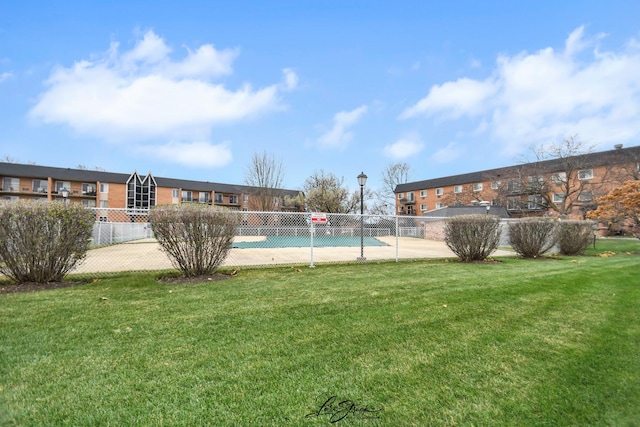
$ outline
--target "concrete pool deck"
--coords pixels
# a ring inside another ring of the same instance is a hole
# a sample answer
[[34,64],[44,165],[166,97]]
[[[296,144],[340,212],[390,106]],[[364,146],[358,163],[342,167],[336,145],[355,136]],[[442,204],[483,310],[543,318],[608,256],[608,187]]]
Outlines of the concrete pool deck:
[[[169,259],[154,239],[143,239],[89,250],[85,259],[72,273],[87,273],[160,270],[173,268]],[[356,247],[324,247],[311,249],[295,247],[283,248],[232,248],[223,265],[232,267],[251,266],[281,266],[289,264],[301,264],[309,266],[313,257],[313,264],[319,263],[356,261],[360,254],[360,246]],[[456,258],[444,242],[408,237],[397,237],[397,250],[395,236],[377,238],[388,246],[364,246],[364,256],[368,261],[384,260],[431,258]],[[512,251],[498,250],[491,256],[507,256],[514,255]],[[262,237],[241,237],[236,241],[259,241]]]

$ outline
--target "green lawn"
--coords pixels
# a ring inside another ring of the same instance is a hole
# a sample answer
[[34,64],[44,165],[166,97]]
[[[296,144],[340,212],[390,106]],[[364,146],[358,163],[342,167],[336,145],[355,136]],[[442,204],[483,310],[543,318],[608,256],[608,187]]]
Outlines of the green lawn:
[[291,426],[318,425],[380,426],[499,425],[524,426],[640,425],[640,243],[636,241],[598,241],[590,256],[537,260],[504,259],[502,263],[469,265],[443,260],[241,270],[229,280],[187,286],[159,284],[150,274],[111,276],[84,286],[32,293],[0,295],[0,425],[36,426],[85,425]]

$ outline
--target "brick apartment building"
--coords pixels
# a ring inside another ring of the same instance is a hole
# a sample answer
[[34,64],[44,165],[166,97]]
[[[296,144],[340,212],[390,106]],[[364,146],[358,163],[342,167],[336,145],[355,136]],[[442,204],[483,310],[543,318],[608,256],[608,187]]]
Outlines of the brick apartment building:
[[[57,200],[69,203],[79,203],[89,208],[119,208],[138,215],[145,215],[152,206],[165,204],[198,203],[220,206],[239,211],[258,210],[258,200],[264,196],[258,188],[247,186],[159,177],[155,177],[150,174],[141,175],[136,172],[127,174],[90,170],[63,168],[0,162],[1,195],[3,200],[33,200],[48,201]],[[273,202],[269,205],[276,211],[299,211],[299,207],[286,201],[298,195],[299,191],[295,190],[277,189],[272,191]],[[100,216],[105,221],[108,217]]]
[[640,146],[625,148],[621,145],[616,145],[613,150],[542,161],[464,174],[406,183],[397,185],[395,190],[396,214],[421,216],[428,212],[429,217],[438,213],[432,211],[452,206],[504,206],[511,217],[547,215],[574,218],[584,218],[588,211],[595,208],[595,198],[604,195],[617,186],[631,179],[640,179]]

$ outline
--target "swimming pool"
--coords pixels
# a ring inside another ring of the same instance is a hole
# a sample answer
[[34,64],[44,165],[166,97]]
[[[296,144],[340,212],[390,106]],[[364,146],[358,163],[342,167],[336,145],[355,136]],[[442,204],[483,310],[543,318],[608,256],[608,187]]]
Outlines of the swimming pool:
[[[268,236],[265,240],[255,241],[234,242],[231,247],[240,249],[253,248],[276,248],[299,247],[311,247],[311,239],[307,236]],[[360,247],[361,241],[360,236],[315,236],[313,239],[313,247]],[[365,246],[390,246],[385,243],[373,237],[364,237],[363,242]]]

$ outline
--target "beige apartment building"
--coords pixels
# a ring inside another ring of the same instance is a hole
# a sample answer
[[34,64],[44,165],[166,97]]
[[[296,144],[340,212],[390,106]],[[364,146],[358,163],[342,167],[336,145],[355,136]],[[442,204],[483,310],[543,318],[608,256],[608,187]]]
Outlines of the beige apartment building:
[[[260,210],[265,206],[264,200],[265,190],[247,186],[159,177],[155,177],[151,174],[141,175],[136,172],[125,174],[91,170],[62,168],[14,163],[0,163],[1,196],[3,200],[18,200],[63,201],[67,203],[78,203],[89,208],[103,208],[105,213],[100,213],[100,220],[108,221],[109,208],[125,209],[132,214],[144,216],[152,206],[165,204],[198,203],[220,206],[239,211]],[[278,189],[269,191],[269,210],[278,211],[299,211],[301,207],[287,202],[299,194],[297,190]]]
[[503,206],[511,217],[534,216],[546,215],[573,218],[584,218],[587,212],[596,208],[594,200],[626,181],[640,178],[640,146],[625,148],[621,145],[616,145],[613,150],[579,155],[457,175],[399,184],[395,190],[396,215],[436,215],[436,210],[452,206]]

